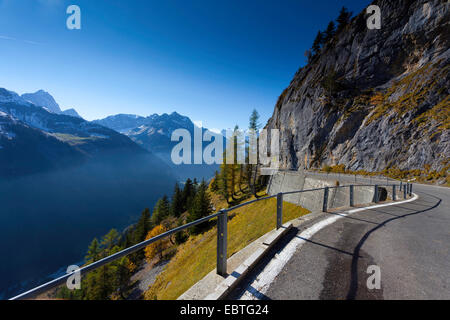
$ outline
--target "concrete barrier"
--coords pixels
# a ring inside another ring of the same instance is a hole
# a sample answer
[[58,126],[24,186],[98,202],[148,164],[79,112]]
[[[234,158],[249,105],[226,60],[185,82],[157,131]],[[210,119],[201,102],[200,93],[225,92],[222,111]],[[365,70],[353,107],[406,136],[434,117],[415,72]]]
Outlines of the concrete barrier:
[[[338,176],[329,179],[326,175],[318,176],[299,171],[278,171],[272,176],[268,187],[268,195],[274,195],[280,192],[285,192],[330,187],[328,196],[327,207],[332,208],[345,207],[350,205],[350,187],[340,188],[332,188],[339,185],[350,185],[340,180]],[[324,190],[316,190],[284,195],[283,200],[303,207],[313,212],[317,212],[322,211],[323,205]],[[375,191],[374,187],[368,186],[359,186],[355,183],[354,192],[354,204],[364,204],[373,202]],[[381,193],[387,192],[388,196],[393,192],[390,190],[386,190]]]

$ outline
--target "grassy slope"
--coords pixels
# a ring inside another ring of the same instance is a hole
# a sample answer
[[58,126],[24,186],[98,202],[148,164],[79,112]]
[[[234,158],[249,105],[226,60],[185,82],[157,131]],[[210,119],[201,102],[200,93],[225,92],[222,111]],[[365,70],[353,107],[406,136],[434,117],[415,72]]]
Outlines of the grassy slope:
[[[157,278],[155,282],[145,294],[146,299],[168,300],[177,298],[198,281],[215,268],[216,260],[216,226],[208,231],[195,237],[191,236],[187,242],[178,247],[177,253],[163,271]],[[233,217],[228,224],[228,257],[237,252],[256,239],[275,228],[276,204],[276,199],[272,199],[260,201],[255,203],[230,212],[229,215]],[[308,210],[284,201],[283,206],[283,222],[285,222],[308,213]],[[213,196],[213,201],[216,208],[227,207],[217,196]],[[246,200],[247,201],[254,199],[254,197]]]
[[86,143],[91,141],[95,141],[103,138],[98,137],[80,137],[73,135],[69,134],[57,133],[52,134],[52,135],[62,142],[65,142],[73,146],[74,146]]

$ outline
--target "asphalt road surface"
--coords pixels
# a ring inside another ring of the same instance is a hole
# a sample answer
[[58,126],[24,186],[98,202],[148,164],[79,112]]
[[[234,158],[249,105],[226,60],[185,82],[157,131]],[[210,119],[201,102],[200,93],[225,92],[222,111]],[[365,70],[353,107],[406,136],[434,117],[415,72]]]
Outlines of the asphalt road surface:
[[[411,202],[367,210],[348,215],[325,227],[303,242],[272,281],[262,290],[256,285],[259,279],[271,272],[269,263],[279,255],[281,256],[286,246],[297,238],[303,230],[296,229],[265,258],[243,284],[229,295],[231,299],[334,299],[450,299],[450,188],[437,187],[415,184],[412,191],[420,197]],[[373,274],[366,272],[371,265],[379,266],[381,283],[381,289],[367,289],[367,279]],[[349,182],[355,179],[348,176]]]

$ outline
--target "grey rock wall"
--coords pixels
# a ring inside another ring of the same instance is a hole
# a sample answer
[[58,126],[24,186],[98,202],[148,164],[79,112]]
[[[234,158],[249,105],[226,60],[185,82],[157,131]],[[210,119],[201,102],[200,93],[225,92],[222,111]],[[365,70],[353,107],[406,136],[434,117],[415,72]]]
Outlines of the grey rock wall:
[[[433,170],[442,170],[450,157],[450,132],[449,128],[450,110],[449,90],[450,86],[450,1],[402,0],[380,0],[373,3],[381,7],[382,25],[381,30],[369,30],[366,26],[367,15],[364,11],[352,19],[351,23],[331,41],[324,46],[319,56],[298,71],[287,88],[280,96],[266,127],[280,129],[281,166],[286,169],[296,169],[302,166],[306,154],[308,167],[343,164],[350,170],[378,171],[395,166],[401,169],[423,169],[425,164],[430,164]],[[329,74],[331,81],[325,81]]]

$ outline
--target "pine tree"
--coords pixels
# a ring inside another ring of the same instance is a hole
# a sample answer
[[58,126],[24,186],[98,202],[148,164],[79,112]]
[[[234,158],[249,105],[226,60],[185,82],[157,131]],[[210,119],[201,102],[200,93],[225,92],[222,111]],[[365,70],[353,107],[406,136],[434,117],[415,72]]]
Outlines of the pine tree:
[[312,51],[314,55],[316,55],[320,53],[321,48],[323,41],[323,35],[321,31],[318,31],[318,32],[312,46]]
[[134,234],[134,230],[133,228],[129,228],[125,230],[125,234],[121,242],[121,245],[125,248],[127,248],[134,244],[134,238],[133,240]]
[[335,29],[335,25],[333,21],[330,21],[327,27],[327,28],[324,33],[324,43],[326,43],[330,41],[334,36],[336,31]]
[[[198,191],[194,199],[193,204],[189,212],[188,222],[192,222],[201,218],[209,215],[213,212],[211,200],[209,193],[207,191],[207,186],[205,181],[203,180],[199,187]],[[191,233],[196,234],[200,233],[204,230],[205,226],[204,224],[202,224],[192,227]]]
[[144,241],[146,236],[148,232],[151,228],[151,219],[150,212],[148,208],[146,208],[141,214],[141,216],[137,224],[133,233],[133,240],[134,244]]
[[338,33],[344,29],[348,24],[352,15],[352,13],[348,11],[349,10],[345,7],[341,7],[343,8],[341,9],[338,17],[336,20],[338,24],[337,29],[337,33]]
[[171,210],[171,214],[176,217],[179,217],[184,211],[183,195],[181,190],[179,187],[178,183],[175,183],[174,193],[172,197]]
[[183,191],[183,197],[184,211],[188,210],[195,195],[195,191],[194,186],[191,179],[188,178],[185,183]]
[[311,50],[305,50],[304,55],[307,59],[308,63],[311,63],[313,59],[312,60],[312,55]]
[[152,217],[152,221],[154,225],[158,225],[165,219],[170,216],[170,204],[166,195],[164,195],[163,198],[159,199],[156,204],[153,213]]

